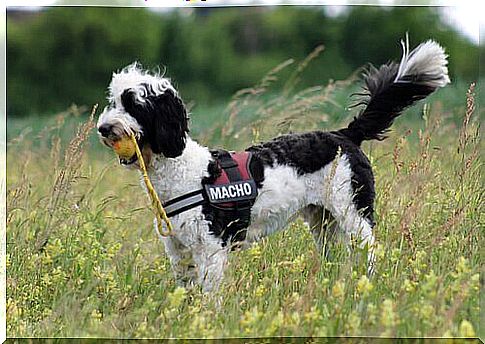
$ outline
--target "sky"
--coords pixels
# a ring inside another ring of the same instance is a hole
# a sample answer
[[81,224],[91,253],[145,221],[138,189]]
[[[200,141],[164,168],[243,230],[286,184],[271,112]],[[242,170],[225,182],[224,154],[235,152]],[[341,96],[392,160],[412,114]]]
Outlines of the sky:
[[180,0],[123,0],[119,1],[87,0],[6,0],[7,6],[44,6],[60,4],[77,5],[112,5],[115,3],[126,5],[163,7],[202,6],[225,5],[275,5],[285,3],[285,4],[314,5],[335,5],[328,8],[330,14],[337,14],[345,9],[345,5],[354,4],[373,4],[390,5],[394,4],[405,5],[432,5],[449,6],[441,10],[444,20],[456,28],[472,41],[476,44],[479,44],[480,31],[485,35],[485,1],[479,0],[410,0],[406,1],[400,0],[291,0],[208,0],[204,1],[198,0],[192,0],[188,1]]

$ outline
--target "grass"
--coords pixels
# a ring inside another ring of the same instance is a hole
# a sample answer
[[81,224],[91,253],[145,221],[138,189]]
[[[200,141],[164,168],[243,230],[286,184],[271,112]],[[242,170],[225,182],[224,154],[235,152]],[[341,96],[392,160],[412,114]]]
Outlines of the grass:
[[[479,334],[480,250],[483,245],[483,181],[480,169],[479,115],[474,105],[473,86],[466,95],[461,84],[442,91],[418,108],[397,123],[388,140],[363,144],[375,169],[377,196],[376,206],[377,272],[369,281],[365,274],[365,266],[356,251],[349,256],[342,249],[333,260],[327,261],[316,252],[311,238],[300,219],[286,229],[245,251],[232,253],[224,284],[218,295],[204,295],[199,289],[187,290],[175,286],[163,248],[153,232],[149,202],[139,186],[139,175],[119,167],[113,154],[102,149],[95,136],[92,119],[85,121],[87,109],[75,108],[41,124],[9,122],[7,201],[7,333],[9,337],[180,337],[184,338],[286,336],[395,336],[473,337]],[[354,112],[345,109],[348,94],[354,90],[349,80],[305,90],[296,90],[298,72],[309,60],[296,67],[290,82],[280,91],[270,88],[279,70],[292,66],[283,64],[267,75],[260,84],[236,94],[224,112],[216,116],[209,108],[208,115],[223,119],[217,128],[208,129],[202,113],[194,107],[195,136],[205,144],[238,148],[283,132],[294,130],[342,127]],[[12,127],[20,134],[24,125],[34,128],[20,136],[12,134]]]

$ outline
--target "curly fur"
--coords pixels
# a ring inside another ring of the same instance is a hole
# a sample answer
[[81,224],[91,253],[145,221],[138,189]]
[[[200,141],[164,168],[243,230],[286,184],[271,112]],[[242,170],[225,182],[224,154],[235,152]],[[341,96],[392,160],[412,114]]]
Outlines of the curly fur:
[[[217,215],[206,206],[198,206],[175,216],[171,219],[175,229],[171,237],[160,237],[164,244],[177,281],[185,286],[199,283],[206,292],[218,287],[222,279],[231,245],[234,241],[244,240],[237,244],[242,247],[284,228],[296,216],[302,215],[308,223],[318,248],[322,250],[340,233],[348,244],[356,237],[361,245],[369,248],[368,264],[369,272],[374,268],[373,204],[375,196],[372,168],[360,145],[363,140],[382,139],[394,120],[406,108],[449,82],[444,51],[437,43],[428,40],[410,53],[407,42],[403,44],[404,52],[400,64],[392,63],[377,68],[371,67],[365,76],[364,108],[347,128],[329,132],[318,131],[285,135],[248,148],[254,155],[250,169],[257,182],[259,192],[251,211],[251,224],[242,240],[234,233],[226,234],[217,219]],[[134,132],[148,159],[149,176],[161,200],[164,201],[200,189],[202,182],[217,178],[219,171],[208,148],[200,145],[189,137],[187,112],[183,102],[169,80],[158,74],[151,74],[140,69],[138,65],[134,64],[113,75],[109,90],[110,103],[98,120],[98,130],[104,143],[110,146],[123,135]],[[128,166],[137,167],[136,157],[121,162]]]

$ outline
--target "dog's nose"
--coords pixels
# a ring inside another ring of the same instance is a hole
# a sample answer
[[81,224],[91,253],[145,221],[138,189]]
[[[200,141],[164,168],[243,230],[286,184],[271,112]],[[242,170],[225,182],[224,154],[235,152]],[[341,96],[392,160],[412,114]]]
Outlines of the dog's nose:
[[113,126],[109,124],[103,124],[98,128],[98,132],[104,137],[107,137],[110,133]]

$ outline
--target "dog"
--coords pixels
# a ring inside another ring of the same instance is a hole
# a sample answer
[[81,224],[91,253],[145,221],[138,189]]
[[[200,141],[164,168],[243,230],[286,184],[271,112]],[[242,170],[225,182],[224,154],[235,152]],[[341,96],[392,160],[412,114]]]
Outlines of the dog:
[[[216,290],[220,284],[226,267],[228,254],[234,246],[244,247],[286,227],[295,217],[302,215],[309,227],[319,250],[324,250],[338,233],[350,247],[352,240],[367,249],[368,270],[371,274],[375,265],[373,228],[375,224],[373,215],[375,194],[373,173],[370,162],[360,147],[362,142],[368,140],[383,140],[394,120],[407,108],[450,82],[445,51],[439,44],[432,40],[422,43],[410,52],[408,39],[401,41],[403,53],[400,63],[389,62],[378,68],[370,66],[363,76],[364,82],[360,112],[346,128],[333,131],[318,131],[287,134],[247,148],[245,154],[251,155],[246,167],[251,183],[246,189],[241,188],[244,181],[226,184],[227,189],[204,191],[204,187],[210,186],[225,170],[219,153],[199,144],[189,136],[189,116],[183,101],[171,82],[161,74],[145,71],[136,62],[113,74],[109,87],[108,105],[99,117],[97,129],[103,143],[110,147],[123,136],[135,134],[148,169],[149,177],[160,199],[168,207],[178,200],[180,209],[171,218],[173,233],[161,237],[178,285],[189,287],[199,284],[205,292]],[[235,195],[244,197],[244,207],[227,211],[211,203],[210,196],[230,197]],[[137,157],[119,159],[121,164],[130,168],[139,168]],[[223,152],[230,168],[237,174],[237,165],[228,154]],[[247,197],[245,190],[253,195]]]

